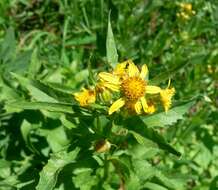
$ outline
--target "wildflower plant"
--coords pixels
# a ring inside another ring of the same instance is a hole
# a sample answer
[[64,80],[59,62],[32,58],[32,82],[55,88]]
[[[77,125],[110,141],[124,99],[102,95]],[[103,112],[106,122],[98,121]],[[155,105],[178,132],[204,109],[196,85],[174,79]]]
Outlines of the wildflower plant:
[[[80,91],[73,93],[77,105],[88,112],[91,110],[94,123],[94,126],[90,123],[86,126],[92,131],[93,141],[89,147],[93,152],[94,158],[98,160],[104,168],[103,174],[100,181],[101,187],[107,187],[103,185],[112,183],[115,174],[120,178],[117,182],[117,188],[131,187],[132,184],[135,189],[139,189],[143,186],[141,182],[134,179],[132,175],[137,173],[137,167],[134,163],[138,158],[134,156],[136,149],[145,149],[145,154],[151,147],[155,146],[169,153],[176,155],[178,159],[182,155],[176,149],[169,144],[159,132],[154,129],[154,127],[174,124],[179,119],[181,119],[183,114],[191,107],[192,101],[181,104],[182,103],[173,104],[173,98],[176,91],[168,77],[168,85],[155,85],[165,81],[157,80],[149,80],[149,71],[147,65],[138,66],[130,59],[118,63],[118,56],[109,18],[107,41],[107,61],[110,66],[108,70],[99,71],[94,74],[90,73],[94,79],[91,85],[85,85]],[[125,161],[128,158],[131,164]],[[136,169],[132,170],[130,165]]]
[[[33,113],[39,116],[43,121],[38,120],[35,128],[31,128],[29,120],[33,119],[33,116],[29,116],[22,121],[21,131],[30,151],[49,156],[49,151],[53,152],[46,165],[41,169],[38,182],[34,182],[37,190],[52,190],[60,187],[58,180],[62,183],[63,173],[65,180],[72,182],[70,187],[82,189],[125,189],[140,189],[147,186],[148,187],[152,184],[149,179],[155,176],[163,182],[167,175],[157,167],[151,165],[149,161],[155,154],[160,156],[164,153],[175,155],[176,159],[180,159],[181,153],[168,142],[158,129],[161,127],[174,124],[177,120],[181,119],[183,115],[192,106],[192,101],[180,102],[174,103],[173,99],[176,92],[169,77],[166,73],[162,74],[151,79],[149,77],[149,71],[152,72],[152,68],[148,69],[147,64],[138,65],[130,59],[118,62],[117,51],[110,22],[109,19],[106,45],[108,69],[103,71],[100,67],[97,72],[89,70],[89,83],[82,83],[79,91],[70,91],[66,88],[54,85],[53,83],[46,83],[39,80],[26,78],[15,72],[11,72],[10,75],[24,90],[28,92],[31,99],[28,101],[21,97],[15,102],[8,99],[5,105],[6,112],[20,112],[20,110],[39,110],[46,116],[43,119],[40,112]],[[44,149],[42,153],[38,153],[33,140],[35,137],[30,135],[32,130],[37,131],[38,136],[45,135],[52,149]],[[62,127],[53,130],[53,120],[58,120]],[[144,175],[144,170],[149,171],[153,170],[158,173],[151,173],[147,176]],[[171,188],[172,181],[170,181],[165,185]],[[52,130],[45,130],[44,126],[49,126]],[[9,29],[8,36],[14,35]],[[178,189],[178,185],[172,188]],[[35,158],[28,158],[32,161]]]
[[[45,48],[43,42],[39,48],[29,51],[41,37],[43,40],[47,33],[31,33],[22,42],[29,39],[31,35],[37,34],[28,47],[24,46],[23,52],[15,51],[16,44],[14,32],[11,28],[6,31],[6,37],[0,44],[0,144],[1,151],[0,168],[0,189],[7,190],[17,189],[26,190],[78,190],[139,190],[143,189],[156,190],[174,190],[201,189],[201,185],[211,183],[210,189],[216,189],[217,176],[215,159],[212,165],[212,152],[208,151],[218,139],[210,137],[217,132],[208,123],[201,127],[202,115],[206,114],[210,120],[216,120],[216,107],[211,105],[217,97],[211,89],[215,82],[207,86],[208,79],[204,84],[203,89],[190,83],[189,75],[202,83],[202,72],[204,78],[206,74],[205,70],[217,80],[217,68],[215,64],[218,53],[211,42],[204,45],[208,39],[215,39],[213,32],[206,34],[204,29],[200,30],[202,23],[206,22],[203,13],[207,14],[211,7],[202,10],[201,14],[197,11],[198,3],[194,6],[196,14],[191,3],[179,3],[171,1],[166,1],[167,6],[161,1],[140,1],[138,5],[144,4],[147,14],[151,16],[150,27],[145,34],[149,39],[144,50],[145,44],[134,44],[140,51],[128,51],[129,47],[125,44],[120,43],[117,50],[109,16],[106,41],[106,57],[97,57],[98,61],[90,59],[79,60],[85,53],[80,48],[85,41],[92,42],[96,40],[88,26],[92,25],[87,17],[85,3],[79,2],[75,10],[79,12],[81,7],[86,25],[82,25],[83,29],[75,27],[75,34],[87,32],[88,38],[80,39],[76,42],[67,35],[71,22],[67,16],[64,24],[61,57],[63,65],[56,67],[47,63],[47,56],[41,62],[41,48]],[[203,91],[205,101],[193,106],[194,100],[189,98],[195,95],[192,88],[196,91]],[[126,21],[122,19],[126,17],[121,16],[122,29],[127,36],[126,27],[136,28],[133,17]],[[74,1],[60,2],[63,7],[72,8]],[[175,22],[177,4],[179,7],[178,17],[189,22]],[[158,63],[163,61],[168,67],[159,69],[159,64],[152,64],[157,57]],[[188,69],[184,71],[184,67],[193,62],[195,66],[193,73]],[[48,56],[54,56],[60,52],[53,52],[54,47],[46,50]],[[140,9],[134,16],[138,19],[142,18],[144,13]],[[73,48],[77,49],[72,54],[72,64],[68,58],[68,54]],[[126,3],[121,1],[110,1],[109,5],[115,2],[121,7]],[[192,32],[192,27],[184,28],[190,24],[196,24],[198,28]],[[182,74],[183,81],[174,78],[177,73]],[[140,24],[140,35],[139,40],[144,37],[143,29]],[[54,36],[49,34],[48,39],[56,43]],[[190,54],[191,58],[185,58],[193,48],[198,48]],[[183,116],[189,112],[189,118],[183,121]],[[206,94],[207,89],[212,94],[211,99]],[[213,25],[209,25],[207,31],[212,31]],[[196,110],[200,110],[200,117],[196,115]],[[187,34],[188,37],[181,38],[181,34]],[[184,101],[183,96],[187,93],[188,98]],[[208,180],[211,176],[215,179],[212,182]],[[72,46],[69,52],[64,49]],[[203,63],[201,68],[198,64],[199,61]],[[199,188],[194,188],[194,181]],[[159,55],[159,51],[167,52]],[[210,109],[204,111],[203,106]],[[94,48],[88,45],[84,48]],[[142,58],[138,60],[137,53]],[[159,12],[152,12],[158,8]],[[65,13],[72,14],[72,10]],[[50,57],[49,61],[56,60]],[[144,54],[139,53],[143,49]],[[207,57],[210,61],[206,63]]]

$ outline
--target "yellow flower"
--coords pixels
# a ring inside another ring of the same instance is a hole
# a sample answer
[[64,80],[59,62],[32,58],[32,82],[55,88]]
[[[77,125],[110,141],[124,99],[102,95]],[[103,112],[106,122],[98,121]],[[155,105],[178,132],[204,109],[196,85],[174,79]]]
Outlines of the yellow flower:
[[166,113],[168,111],[170,107],[172,102],[171,101],[171,100],[175,93],[175,88],[169,88],[170,84],[170,80],[168,86],[166,89],[161,90],[160,95],[163,106],[165,110]]
[[112,104],[109,109],[109,115],[110,115],[118,110],[122,107],[125,106],[128,110],[132,111],[134,110],[137,114],[141,114],[143,109],[144,113],[148,113],[148,105],[145,96],[147,94],[158,94],[162,91],[160,87],[147,85],[147,81],[145,79],[146,75],[147,77],[148,71],[147,66],[144,64],[141,69],[140,73],[136,65],[130,60],[127,61],[119,64],[118,64],[113,73],[102,72],[98,75],[102,85],[113,91],[120,92],[121,96],[121,97]]
[[177,14],[178,17],[183,19],[185,20],[189,20],[190,18],[190,16],[194,15],[197,13],[193,10],[192,9],[192,4],[190,3],[181,3],[179,4],[180,8],[180,12],[178,13]]
[[83,88],[81,92],[74,93],[74,96],[77,102],[78,101],[80,105],[80,106],[85,107],[93,103],[95,103],[96,99],[96,94],[94,90],[87,89]]
[[192,15],[190,14],[195,14],[195,11],[192,10],[192,4],[190,3],[180,3],[181,10],[182,8],[184,12],[185,10],[186,13]]
[[133,60],[129,60],[125,61],[121,63],[117,64],[113,71],[113,75],[114,74],[120,77],[121,78],[124,76],[127,71],[128,68],[130,64],[135,64],[131,61]]

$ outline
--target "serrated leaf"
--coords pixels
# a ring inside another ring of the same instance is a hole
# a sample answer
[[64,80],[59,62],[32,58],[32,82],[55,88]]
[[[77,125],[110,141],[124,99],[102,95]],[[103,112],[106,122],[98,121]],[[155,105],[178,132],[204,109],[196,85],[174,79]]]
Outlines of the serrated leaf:
[[56,184],[59,172],[63,169],[63,167],[67,165],[67,164],[74,163],[77,156],[80,150],[81,149],[77,148],[76,149],[68,153],[65,151],[61,151],[53,155],[52,156],[48,161],[48,162],[40,173],[40,177],[38,185],[36,186],[36,190],[53,190]]
[[140,118],[141,117],[134,116],[136,117],[131,117],[125,120],[124,125],[124,126],[130,130],[132,130],[139,134],[145,138],[149,139],[150,140],[156,144],[158,145],[158,147],[173,154],[177,156],[178,156],[182,155],[169,144],[165,141],[164,137],[162,136],[156,131],[152,128],[148,128],[145,124]]
[[108,28],[107,35],[106,44],[106,48],[107,60],[109,64],[113,67],[115,67],[118,62],[118,56],[115,42],[113,33],[110,20],[110,15],[109,13],[108,20]]
[[92,175],[93,172],[91,168],[84,168],[86,169],[82,169],[84,170],[82,171],[78,173],[77,173],[75,177],[73,177],[73,181],[75,185],[75,187],[80,189],[83,190],[91,190],[95,184],[96,185],[98,183],[98,179],[97,176]]
[[131,173],[130,177],[126,182],[125,187],[126,185],[127,190],[140,189],[140,182],[139,178],[134,174],[136,173]]
[[167,125],[171,125],[175,123],[179,120],[183,118],[183,116],[189,109],[192,105],[193,105],[194,101],[192,101],[181,105],[179,105],[170,109],[166,114],[166,112],[162,112],[160,113],[154,114],[150,116],[145,117],[141,117],[141,118],[146,125],[150,128],[151,127],[163,127]]

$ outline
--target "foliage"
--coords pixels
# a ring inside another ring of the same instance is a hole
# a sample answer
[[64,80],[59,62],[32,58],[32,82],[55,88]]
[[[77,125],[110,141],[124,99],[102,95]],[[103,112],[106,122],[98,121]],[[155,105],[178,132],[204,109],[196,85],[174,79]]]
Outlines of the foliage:
[[[63,190],[80,189],[85,190],[100,189],[111,190],[115,189],[184,190],[214,190],[218,188],[218,150],[218,134],[216,129],[218,122],[218,102],[217,98],[218,88],[218,66],[216,62],[218,55],[217,29],[218,25],[218,5],[217,1],[192,0],[183,2],[166,0],[146,1],[93,0],[67,1],[60,0],[52,1],[2,0],[0,4],[0,190],[11,190],[15,189],[26,190],[34,189],[41,190]],[[80,106],[74,99],[72,94],[78,91],[83,87],[94,85],[99,71],[107,70],[126,59],[132,59],[140,67],[143,62],[149,66],[149,83],[166,87],[166,81],[170,78],[176,92],[172,107],[167,113],[160,111],[152,115],[124,117],[121,113],[108,116],[105,105],[94,104],[91,110]],[[195,13],[190,14],[188,20],[181,16],[181,3],[191,3]],[[102,149],[96,149],[100,143]]]

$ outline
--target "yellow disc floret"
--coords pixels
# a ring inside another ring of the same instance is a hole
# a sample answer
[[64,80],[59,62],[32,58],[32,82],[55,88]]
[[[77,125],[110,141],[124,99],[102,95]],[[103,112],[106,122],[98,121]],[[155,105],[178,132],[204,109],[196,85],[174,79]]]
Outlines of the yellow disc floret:
[[121,88],[122,92],[126,99],[130,100],[132,101],[137,100],[145,95],[146,83],[146,82],[139,77],[135,76],[136,77],[130,77],[122,81]]

